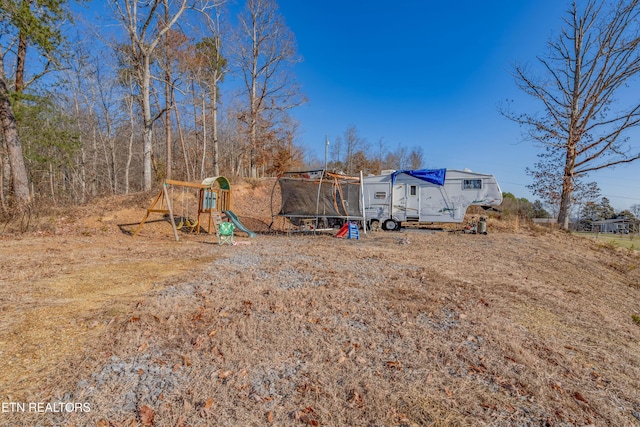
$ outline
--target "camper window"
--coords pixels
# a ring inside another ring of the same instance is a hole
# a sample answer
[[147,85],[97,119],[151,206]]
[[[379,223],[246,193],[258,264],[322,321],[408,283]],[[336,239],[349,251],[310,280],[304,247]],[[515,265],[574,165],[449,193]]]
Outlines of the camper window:
[[410,195],[412,196],[416,196],[417,194],[417,186],[413,185],[411,185],[410,188]]
[[480,179],[471,179],[467,180],[463,180],[463,190],[468,190],[466,189],[474,190],[481,189],[482,187],[482,180]]
[[374,197],[376,199],[386,199],[387,197],[387,196],[386,192],[382,191],[383,192],[375,192]]

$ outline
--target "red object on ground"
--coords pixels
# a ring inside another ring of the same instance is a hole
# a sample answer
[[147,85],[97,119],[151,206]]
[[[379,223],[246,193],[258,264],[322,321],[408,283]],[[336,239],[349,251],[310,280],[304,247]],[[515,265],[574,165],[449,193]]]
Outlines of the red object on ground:
[[345,236],[348,232],[349,228],[349,223],[347,222],[342,226],[338,232],[335,237],[341,238]]

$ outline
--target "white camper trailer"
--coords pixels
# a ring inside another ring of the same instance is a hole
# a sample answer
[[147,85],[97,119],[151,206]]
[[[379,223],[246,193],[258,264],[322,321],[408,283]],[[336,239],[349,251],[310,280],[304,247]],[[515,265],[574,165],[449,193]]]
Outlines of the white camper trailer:
[[363,197],[367,222],[372,229],[380,226],[385,230],[395,230],[401,227],[401,222],[461,223],[469,205],[496,206],[502,204],[502,192],[494,176],[486,174],[475,173],[467,170],[455,170],[437,169],[432,170],[383,171],[381,175],[365,177],[363,181]]

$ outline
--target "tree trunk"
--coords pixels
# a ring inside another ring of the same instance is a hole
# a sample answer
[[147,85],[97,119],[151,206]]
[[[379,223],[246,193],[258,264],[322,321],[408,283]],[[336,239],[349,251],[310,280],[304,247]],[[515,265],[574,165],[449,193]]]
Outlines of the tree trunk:
[[118,194],[118,178],[117,173],[118,169],[117,164],[117,160],[115,142],[115,137],[110,136],[109,141],[110,139],[110,158],[112,167],[113,185],[113,195]]
[[183,135],[180,121],[179,110],[180,109],[176,108],[176,124],[178,129],[179,137],[181,145],[185,166],[187,181],[191,181],[190,174],[190,169],[187,152],[185,144],[184,136]]
[[[7,146],[13,186],[13,196],[20,205],[27,205],[30,201],[29,183],[21,145],[19,138],[16,120],[13,111],[10,101],[8,91],[4,77],[0,76],[0,125],[4,140]],[[0,60],[0,70],[3,65]]]
[[213,108],[212,112],[213,118],[212,128],[213,146],[213,175],[218,177],[220,173],[219,168],[219,153],[218,134],[217,113],[218,115],[217,102],[217,84],[215,84],[216,80],[214,78],[214,82],[212,98],[213,98],[212,103]]
[[133,147],[135,139],[135,122],[133,108],[133,99],[129,99],[128,103],[129,113],[129,121],[130,131],[128,147],[127,159],[125,169],[125,176],[124,180],[125,188],[125,194],[129,194],[130,190],[130,172],[133,155]]
[[204,179],[206,177],[205,172],[206,167],[205,162],[206,162],[207,146],[207,140],[206,117],[206,112],[205,97],[203,94],[202,101],[202,125],[203,129],[202,132],[203,136],[202,153],[201,164],[200,179]]
[[80,163],[78,166],[80,170],[79,174],[80,184],[80,194],[77,200],[82,204],[86,203],[87,187],[86,156],[85,145],[82,129],[82,125],[80,117],[80,111],[78,97],[77,98],[78,93],[76,92],[73,97],[77,131],[80,139],[80,160],[79,158]]
[[[171,67],[169,55],[169,51],[168,32],[165,36],[165,44],[164,48],[165,60],[165,106],[166,112],[165,116],[166,160],[166,168],[165,179],[172,179],[172,138],[171,115],[171,109],[173,105],[173,99],[172,97],[173,91],[171,87]],[[169,22],[169,14],[168,3],[165,3],[165,22]]]
[[9,169],[8,166],[5,162],[5,157],[3,152],[0,156],[0,205],[2,212],[6,211],[4,180],[5,182],[5,168]]
[[[18,46],[16,58],[16,65],[15,88],[16,93],[21,93],[24,88],[24,75],[26,58],[27,46],[27,38],[25,30],[21,28],[19,35],[18,42]],[[29,10],[31,6],[32,0],[23,0],[23,3],[28,5]]]
[[49,163],[49,184],[52,202],[53,202],[54,206],[57,204],[55,194],[55,181],[53,165],[50,161]]
[[17,55],[16,58],[16,66],[15,89],[16,93],[21,93],[24,88],[24,70],[26,57],[27,43],[26,37],[22,31],[21,32],[19,38]]
[[571,207],[573,188],[574,170],[576,155],[575,143],[569,142],[569,146],[567,148],[566,160],[565,164],[560,207],[558,222],[564,230],[568,230],[569,226]]
[[143,116],[143,191],[150,191],[152,187],[152,164],[151,166],[152,161],[151,157],[152,153],[153,124],[151,116],[150,95],[150,59],[148,55],[144,55],[143,61],[142,92]]
[[92,148],[91,165],[90,186],[89,190],[92,198],[97,197],[99,189],[98,188],[99,183],[98,174],[98,144],[97,140],[98,138],[97,134],[98,130],[94,125],[92,128]]
[[[172,179],[172,138],[171,115],[172,102],[171,97],[171,90],[169,82],[166,83],[165,91],[166,99],[169,99],[166,102],[166,112],[165,127],[166,149],[166,179]],[[168,80],[170,77],[168,71],[166,77]]]
[[81,157],[80,158],[80,177],[81,183],[80,181],[81,192],[79,200],[81,204],[85,204],[86,200],[87,189],[86,186],[87,179],[86,174],[86,157],[84,145],[82,143],[80,150]]

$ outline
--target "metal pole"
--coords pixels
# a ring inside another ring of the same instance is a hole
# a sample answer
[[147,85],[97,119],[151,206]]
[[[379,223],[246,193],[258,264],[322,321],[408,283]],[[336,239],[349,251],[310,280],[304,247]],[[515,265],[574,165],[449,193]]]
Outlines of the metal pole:
[[328,162],[328,150],[329,144],[328,135],[325,135],[325,163],[324,167],[325,171],[327,170]]
[[367,233],[367,228],[366,213],[365,204],[364,183],[364,179],[363,172],[361,169],[360,174],[360,184],[361,200],[360,200],[362,216],[363,220],[363,231],[366,237]]

